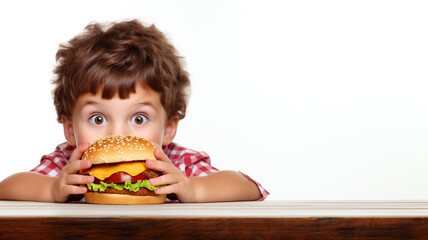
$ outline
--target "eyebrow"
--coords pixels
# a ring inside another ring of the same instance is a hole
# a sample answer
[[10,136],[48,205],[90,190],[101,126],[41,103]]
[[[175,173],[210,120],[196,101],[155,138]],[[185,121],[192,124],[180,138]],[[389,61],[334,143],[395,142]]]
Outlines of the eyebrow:
[[150,106],[151,108],[156,109],[155,106],[155,104],[153,102],[149,101],[141,101],[143,102],[139,102],[133,105],[135,105]]
[[82,107],[84,107],[88,105],[94,105],[101,104],[101,103],[96,101],[90,100],[86,100],[86,101],[82,103]]
[[[132,105],[136,106],[134,105],[144,106],[148,106],[154,109],[156,109],[155,104],[153,102],[149,101],[140,101],[142,102],[138,102]],[[102,105],[104,104],[95,100],[94,100],[89,99],[82,103],[82,108],[89,105]]]

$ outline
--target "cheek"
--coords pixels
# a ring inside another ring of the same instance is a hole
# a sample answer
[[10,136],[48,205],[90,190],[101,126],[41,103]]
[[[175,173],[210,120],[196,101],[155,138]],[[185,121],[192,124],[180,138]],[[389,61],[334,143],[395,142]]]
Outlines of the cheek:
[[160,146],[162,146],[163,136],[155,135],[149,135],[151,136],[145,135],[141,135],[143,136],[139,136],[145,138],[159,145]]
[[80,134],[76,134],[75,137],[76,135],[75,139],[76,137],[76,142],[77,146],[78,146],[85,143],[89,143],[91,142],[88,136],[87,136]]
[[105,136],[104,135],[102,132],[95,131],[94,129],[81,124],[79,126],[79,123],[75,129],[75,137],[77,146],[87,143],[91,143],[96,140]]
[[159,145],[160,146],[162,146],[163,138],[163,133],[164,129],[157,126],[151,126],[150,128],[146,129],[144,130],[146,131],[141,131],[137,133],[134,133],[134,135],[145,138]]

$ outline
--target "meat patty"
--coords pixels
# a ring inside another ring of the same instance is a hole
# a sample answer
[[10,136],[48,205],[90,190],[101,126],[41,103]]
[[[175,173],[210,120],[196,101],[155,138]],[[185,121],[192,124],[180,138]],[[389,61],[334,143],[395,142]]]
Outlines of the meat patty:
[[[107,187],[104,192],[96,192],[98,193],[118,194],[126,195],[141,196],[157,196],[154,192],[146,188],[140,188],[137,192],[126,190],[128,189],[119,190],[113,189],[115,188]],[[91,190],[87,192],[95,192]]]
[[160,172],[149,169],[146,169],[143,173],[148,179],[155,178],[160,176],[163,174]]

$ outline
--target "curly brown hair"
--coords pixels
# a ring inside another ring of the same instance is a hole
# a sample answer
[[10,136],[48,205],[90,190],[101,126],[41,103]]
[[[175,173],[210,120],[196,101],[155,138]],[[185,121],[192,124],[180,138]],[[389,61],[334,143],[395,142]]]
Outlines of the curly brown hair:
[[148,86],[160,94],[161,102],[169,118],[177,115],[181,119],[185,117],[190,83],[187,72],[183,69],[182,60],[175,49],[168,41],[164,34],[153,25],[146,27],[137,20],[115,22],[106,24],[94,23],[88,25],[83,33],[73,38],[66,44],[61,44],[56,56],[57,64],[54,73],[56,77],[53,81],[55,85],[53,93],[54,103],[57,113],[57,119],[60,123],[62,114],[71,119],[73,109],[79,96],[86,93],[95,94],[102,89],[102,98],[111,99],[117,94],[122,99],[128,98],[130,93],[135,93],[137,82]]

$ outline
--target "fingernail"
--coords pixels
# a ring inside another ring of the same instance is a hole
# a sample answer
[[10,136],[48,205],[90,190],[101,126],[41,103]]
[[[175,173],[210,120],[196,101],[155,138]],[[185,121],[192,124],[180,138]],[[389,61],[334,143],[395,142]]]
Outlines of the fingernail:
[[86,165],[88,167],[92,165],[92,164],[91,160],[86,160],[85,166]]
[[156,181],[152,179],[149,179],[149,181],[152,186],[156,186]]
[[81,186],[80,191],[81,194],[85,194],[86,193],[88,189],[86,187],[82,187]]

